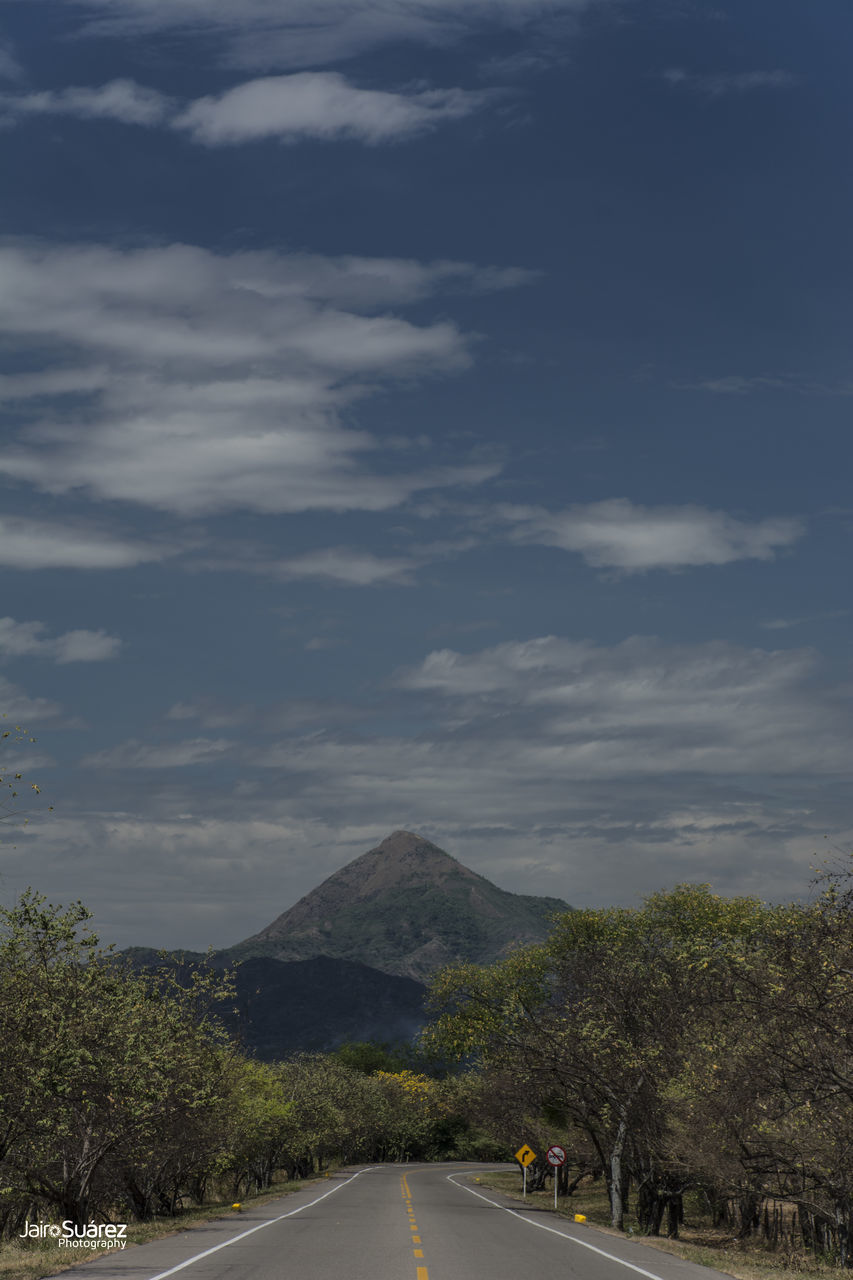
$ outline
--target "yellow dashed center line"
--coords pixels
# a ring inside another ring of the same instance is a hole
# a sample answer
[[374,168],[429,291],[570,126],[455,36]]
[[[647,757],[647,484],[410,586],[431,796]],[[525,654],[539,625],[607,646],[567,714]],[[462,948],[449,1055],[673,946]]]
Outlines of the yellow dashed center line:
[[[406,1205],[410,1228],[413,1233],[419,1232],[415,1220],[415,1216],[412,1204],[411,1194],[405,1174],[401,1178],[401,1193]],[[429,1280],[427,1267],[418,1265],[416,1269],[416,1280]],[[417,1260],[424,1257],[424,1249],[414,1248],[413,1255]],[[410,1237],[413,1244],[420,1245],[422,1241],[420,1235],[414,1234]]]

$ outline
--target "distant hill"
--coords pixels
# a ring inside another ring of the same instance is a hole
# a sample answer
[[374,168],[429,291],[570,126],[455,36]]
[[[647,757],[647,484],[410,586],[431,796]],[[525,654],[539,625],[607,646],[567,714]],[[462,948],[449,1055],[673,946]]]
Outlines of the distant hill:
[[329,1051],[348,1041],[373,1041],[392,1044],[411,1040],[424,1024],[424,985],[410,979],[389,975],[363,964],[326,957],[290,962],[259,956],[231,965],[225,951],[210,957],[194,952],[161,953],[152,949],[137,947],[121,952],[119,958],[136,969],[147,970],[168,967],[184,982],[189,982],[193,970],[208,962],[215,968],[230,968],[234,976],[236,994],[212,1010],[249,1053],[265,1060],[279,1060],[299,1051]]
[[[241,963],[236,970],[237,998],[221,1016],[227,1027],[259,1058],[275,1061],[296,1051],[329,1050],[349,1041],[406,1042],[416,1035],[424,1023],[424,986],[412,980],[382,973],[365,965],[327,957],[288,962],[258,956]],[[229,1010],[236,1006],[236,1016]]]
[[343,867],[261,931],[224,953],[232,960],[261,955],[291,962],[325,956],[359,962],[386,973],[422,981],[442,966],[465,960],[490,964],[518,945],[540,941],[547,935],[549,916],[571,909],[563,900],[508,893],[464,866],[428,840],[407,831],[396,831],[379,845]]
[[[249,1052],[266,1059],[281,1058],[298,1051],[329,1049],[349,1040],[392,1042],[411,1039],[424,1023],[424,981],[443,965],[466,960],[490,964],[517,946],[544,940],[549,930],[549,916],[572,909],[562,900],[513,894],[499,888],[420,836],[398,830],[376,847],[343,867],[252,938],[208,957],[196,952],[172,952],[164,959],[183,975],[205,960],[217,968],[235,968],[237,997],[218,1012]],[[143,970],[163,964],[164,956],[149,948],[133,947],[120,954],[125,962]]]

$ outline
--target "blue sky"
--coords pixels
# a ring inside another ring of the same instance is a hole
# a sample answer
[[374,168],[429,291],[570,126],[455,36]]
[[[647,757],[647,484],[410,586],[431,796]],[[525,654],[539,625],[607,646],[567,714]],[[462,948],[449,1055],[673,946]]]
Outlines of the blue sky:
[[594,905],[629,902],[685,879],[774,900],[808,893],[813,864],[852,841],[849,629],[851,332],[850,7],[736,0],[165,0],[8,0],[0,6],[0,396],[4,436],[0,462],[0,703],[38,742],[4,749],[5,763],[37,778],[54,812],[35,811],[0,844],[0,893],[9,900],[30,882],[56,900],[82,897],[117,943],[222,947],[256,930],[327,875],[399,826],[419,831],[504,887]]

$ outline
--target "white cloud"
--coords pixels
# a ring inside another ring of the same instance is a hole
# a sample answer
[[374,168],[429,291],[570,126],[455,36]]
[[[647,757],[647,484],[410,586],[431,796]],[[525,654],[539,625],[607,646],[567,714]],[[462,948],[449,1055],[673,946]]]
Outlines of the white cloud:
[[80,629],[68,632],[55,640],[54,647],[57,662],[61,664],[83,661],[102,661],[116,657],[123,642],[119,638],[111,636],[101,629],[94,631]]
[[20,81],[24,75],[24,70],[10,48],[7,46],[0,46],[0,80],[5,80],[15,82]]
[[434,651],[421,665],[399,675],[400,687],[445,699],[447,722],[461,741],[493,731],[510,747],[514,735],[522,732],[527,744],[516,768],[531,776],[538,771],[578,779],[685,773],[748,775],[843,771],[853,723],[848,705],[838,706],[812,682],[817,660],[811,649],[768,651],[715,642],[697,645],[667,645],[652,638],[635,637],[611,647],[550,636],[524,642],[505,643],[467,656],[451,650]]
[[[634,637],[612,647],[548,636],[521,642],[508,642],[466,655],[449,649],[433,651],[421,664],[397,674],[395,688],[423,701],[424,732],[418,738],[344,735],[312,730],[304,735],[297,719],[293,735],[272,743],[242,742],[239,759],[249,767],[276,770],[289,777],[287,793],[315,801],[322,793],[332,808],[345,805],[361,791],[419,807],[419,819],[487,813],[500,822],[552,816],[572,800],[573,787],[607,783],[631,779],[786,777],[805,775],[846,777],[853,727],[849,699],[817,682],[817,656],[810,650],[751,650],[721,642],[670,646],[654,638]],[[132,742],[98,757],[98,762],[135,768],[170,767],[184,754],[189,764],[208,752],[225,753],[226,740],[197,739],[160,746]],[[204,710],[178,705],[171,719],[205,718]],[[209,723],[251,726],[251,720],[219,717]]]
[[215,95],[203,97],[182,105],[168,96],[129,80],[116,80],[98,87],[74,86],[48,91],[0,94],[0,117],[9,122],[29,116],[60,115],[86,119],[107,119],[129,125],[170,127],[186,134],[192,141],[209,146],[230,145],[274,137],[290,143],[305,140],[348,140],[371,144],[407,139],[482,108],[493,96],[492,91],[468,91],[458,88],[414,90],[408,93],[358,88],[336,72],[304,72],[252,80]]
[[243,0],[239,5],[227,0],[66,0],[88,19],[84,29],[95,33],[120,34],[167,30],[220,35],[229,47],[229,60],[236,65],[270,68],[318,66],[350,57],[388,42],[410,41],[428,45],[445,45],[482,32],[487,27],[531,32],[550,19],[572,20],[596,0],[465,0],[464,6],[456,0],[364,0]]
[[[710,880],[718,892],[750,893],[779,902],[807,891],[811,856],[826,829],[814,815],[790,806],[775,813],[758,799],[717,799],[682,803],[657,795],[654,814],[639,820],[600,807],[566,804],[559,824],[535,820],[508,825],[479,816],[458,821],[442,816],[416,822],[416,810],[373,796],[372,813],[362,804],[359,818],[336,814],[322,819],[289,811],[266,784],[258,789],[243,787],[226,793],[233,812],[212,815],[193,803],[179,815],[155,797],[156,811],[54,815],[49,822],[36,817],[4,852],[4,890],[10,896],[32,883],[49,884],[53,900],[71,901],[81,896],[81,877],[90,885],[83,896],[105,941],[202,950],[230,945],[254,933],[332,873],[401,826],[418,831],[502,887],[518,892],[556,895],[580,906],[636,902],[636,896],[688,880]],[[847,846],[853,838],[853,824],[838,827],[838,840]],[[635,792],[629,804],[643,803]]]
[[809,378],[802,374],[786,374],[734,375],[721,375],[690,380],[674,381],[671,385],[680,390],[695,390],[706,391],[714,394],[743,396],[763,392],[781,392],[806,396],[834,397],[838,396],[847,397],[853,394],[853,383],[842,381],[834,382]]
[[[34,817],[24,832],[15,832],[15,846],[3,845],[3,891],[7,898],[34,883],[49,886],[53,900],[73,901],[80,897],[83,877],[90,883],[83,900],[95,910],[95,924],[103,940],[204,950],[211,942],[227,946],[258,930],[280,909],[306,892],[345,861],[377,843],[384,833],[373,823],[338,828],[312,820],[249,816],[245,790],[228,796],[234,808],[230,817],[212,817],[195,809],[142,815],[106,811],[79,816],[57,811],[48,822]],[[289,850],[284,868],[281,857],[282,849]]]
[[[848,782],[853,723],[849,691],[828,684],[813,651],[750,649],[721,642],[678,646],[643,637],[608,646],[558,637],[542,637],[465,652],[438,650],[396,677],[396,704],[387,689],[374,732],[367,732],[354,702],[351,721],[320,705],[266,708],[178,705],[169,718],[218,726],[217,735],[174,742],[132,741],[90,758],[85,767],[111,768],[119,814],[98,824],[81,819],[62,847],[111,868],[124,893],[142,862],[146,873],[141,891],[168,906],[177,859],[182,877],[177,893],[229,929],[227,889],[257,911],[257,927],[330,872],[398,826],[422,832],[476,869],[517,891],[556,894],[578,904],[623,902],[682,880],[711,880],[718,890],[780,899],[807,891],[816,846],[828,830],[841,840],[853,827]],[[384,728],[389,712],[421,726],[417,737]],[[39,830],[37,859],[47,858],[55,838]],[[233,942],[241,931],[209,934],[200,942]],[[152,868],[163,868],[164,885],[152,885]],[[288,876],[282,879],[281,848],[288,848]],[[220,890],[207,889],[208,863]],[[169,940],[188,945],[187,932]],[[143,787],[146,810],[136,812]]]
[[42,399],[48,397],[90,393],[102,390],[109,383],[109,371],[105,368],[58,368],[49,372],[6,374],[0,375],[0,404]]
[[284,579],[319,579],[352,586],[397,585],[413,585],[412,571],[416,568],[416,561],[409,559],[377,556],[369,552],[347,547],[330,547],[316,550],[278,562],[273,568]]
[[245,729],[256,735],[260,733],[293,733],[345,725],[365,718],[364,711],[351,703],[326,699],[287,699],[278,702],[266,701],[260,706],[251,703],[233,704],[218,696],[204,696],[190,703],[177,702],[167,711],[165,719],[169,721],[197,721],[203,729],[221,731]]
[[5,729],[9,724],[22,723],[29,731],[39,722],[56,719],[62,712],[61,705],[50,699],[39,697],[32,697],[18,686],[0,676],[0,712],[7,717],[8,724],[1,720],[0,724]]
[[[198,553],[184,560],[184,566],[191,571],[222,571],[266,577],[281,581],[309,579],[350,586],[413,586],[418,571],[435,562],[451,559],[482,544],[482,538],[468,536],[424,542],[410,540],[410,531],[399,527],[391,531],[395,542],[404,542],[406,554],[379,554],[362,547],[347,545],[317,547],[298,554],[284,557],[260,543],[209,540]],[[441,488],[453,485],[482,483],[496,474],[496,464],[483,462],[447,469],[421,472],[421,483]]]
[[769,630],[786,630],[817,621],[833,621],[849,617],[852,611],[848,608],[838,610],[831,610],[804,616],[772,619],[766,620],[759,623],[762,628]]
[[[465,655],[442,650],[398,678],[400,686],[419,698],[423,729],[418,737],[315,732],[243,749],[246,769],[272,773],[290,816],[307,816],[321,807],[327,821],[375,820],[412,829],[453,829],[470,834],[479,824],[500,830],[518,874],[523,849],[538,857],[551,837],[562,841],[563,859],[580,870],[582,849],[611,847],[628,883],[659,887],[642,866],[632,870],[628,849],[643,850],[661,866],[669,860],[664,844],[677,845],[678,878],[715,875],[742,892],[752,872],[748,864],[760,837],[764,868],[773,864],[773,833],[791,835],[830,821],[829,807],[851,823],[846,781],[853,729],[849,700],[819,686],[813,653],[748,650],[724,644],[674,646],[639,637],[609,648],[547,637]],[[724,868],[702,862],[719,838],[731,850],[741,841],[740,863]],[[587,868],[584,883],[600,901],[613,901],[613,885],[600,869]],[[677,811],[706,810],[707,824],[681,818],[670,837],[656,828]],[[820,788],[819,815],[798,801],[811,785]],[[799,872],[808,880],[808,861],[802,860]]]
[[80,629],[71,631],[53,638],[45,638],[46,625],[39,621],[19,622],[10,617],[0,617],[0,658],[8,658],[33,656],[50,658],[59,664],[82,661],[102,661],[117,657],[122,641],[101,629],[94,631]]
[[162,123],[171,111],[170,99],[156,91],[139,85],[129,79],[118,79],[98,87],[71,86],[56,90],[38,92],[0,95],[0,111],[16,116],[59,114],[84,119],[111,119],[126,124],[148,126]]
[[194,141],[215,146],[273,137],[288,141],[304,139],[353,139],[372,144],[405,138],[429,130],[445,120],[461,118],[484,106],[489,94],[458,89],[435,89],[407,94],[361,89],[349,84],[341,75],[331,72],[305,72],[287,76],[268,77],[239,85],[219,95],[197,99],[173,120],[173,127],[186,130]]
[[117,747],[87,756],[80,762],[83,768],[169,769],[190,767],[218,761],[232,749],[232,744],[226,739],[198,738],[175,743],[151,744],[129,741]]
[[512,524],[511,537],[520,542],[552,546],[580,554],[593,567],[614,569],[628,573],[659,569],[675,570],[695,566],[725,564],[744,559],[772,560],[778,550],[794,543],[805,532],[802,520],[778,517],[749,523],[724,513],[696,506],[644,507],[623,499],[612,499],[590,504],[579,504],[554,513],[535,507],[503,507],[497,514]]
[[458,370],[470,364],[469,340],[449,319],[415,325],[396,313],[399,307],[447,290],[509,288],[530,278],[524,273],[461,264],[244,252],[221,256],[185,244],[136,250],[8,244],[0,249],[0,333],[22,350],[37,352],[46,381],[31,373],[7,382],[7,396],[38,398],[76,390],[79,394],[34,416],[0,457],[0,472],[53,494],[70,493],[142,504],[187,515],[244,508],[267,512],[389,509],[422,489],[478,483],[498,470],[496,465],[473,464],[403,473],[369,466],[382,442],[342,422],[341,409],[391,380]]
[[731,395],[746,395],[756,391],[799,389],[794,379],[787,377],[760,375],[749,376],[737,375],[724,375],[699,380],[695,382],[676,384],[682,389],[705,390],[716,394]]
[[663,79],[673,87],[694,90],[712,97],[741,94],[763,89],[788,88],[796,86],[800,81],[794,74],[784,70],[756,70],[741,72],[695,73],[680,68],[671,68],[663,73]]
[[0,565],[23,570],[66,568],[81,569],[121,569],[143,563],[165,559],[175,549],[123,539],[91,527],[69,522],[37,520],[18,516],[0,516]]

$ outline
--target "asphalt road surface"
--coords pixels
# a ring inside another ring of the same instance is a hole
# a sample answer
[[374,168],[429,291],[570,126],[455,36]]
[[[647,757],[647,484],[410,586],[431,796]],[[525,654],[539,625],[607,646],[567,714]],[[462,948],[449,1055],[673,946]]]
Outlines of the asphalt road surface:
[[459,1164],[385,1165],[340,1173],[326,1182],[230,1217],[150,1243],[105,1254],[66,1273],[66,1280],[213,1280],[412,1280],[521,1280],[526,1276],[584,1280],[731,1280],[718,1273],[622,1238],[564,1220],[540,1208],[524,1209],[520,1204],[474,1182],[478,1166]]

